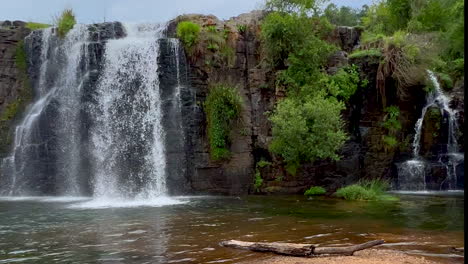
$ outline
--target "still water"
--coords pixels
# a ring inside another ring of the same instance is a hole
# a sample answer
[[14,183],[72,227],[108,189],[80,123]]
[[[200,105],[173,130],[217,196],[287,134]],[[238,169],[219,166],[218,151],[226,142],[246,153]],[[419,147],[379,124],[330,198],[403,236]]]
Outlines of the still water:
[[411,254],[424,256],[445,263],[463,263],[463,253],[452,253],[450,247],[464,247],[464,193],[445,193],[420,195],[411,194],[398,194],[400,202],[352,202],[326,198],[307,199],[301,196],[190,197],[178,197],[151,202],[96,201],[78,197],[44,197],[0,198],[0,263],[234,263],[254,260],[265,255],[263,254],[219,247],[218,243],[223,240],[232,239],[252,241],[313,243],[320,245],[347,245],[375,239],[384,239],[387,243],[380,247],[406,251]]

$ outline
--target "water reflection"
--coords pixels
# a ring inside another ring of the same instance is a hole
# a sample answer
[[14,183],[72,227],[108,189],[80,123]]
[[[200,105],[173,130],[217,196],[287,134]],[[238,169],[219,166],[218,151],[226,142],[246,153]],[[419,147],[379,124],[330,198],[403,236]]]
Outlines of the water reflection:
[[29,262],[54,263],[176,263],[205,263],[220,261],[224,263],[235,263],[258,258],[262,254],[219,247],[220,240],[235,239],[250,241],[267,241],[309,243],[324,245],[347,245],[364,242],[373,239],[384,239],[387,243],[385,247],[408,251],[414,254],[431,254],[439,259],[446,259],[448,263],[463,263],[448,249],[463,246],[463,216],[464,197],[405,196],[397,202],[350,202],[338,200],[317,198],[312,200],[297,196],[269,197],[257,197],[253,196],[236,198],[218,197],[190,198],[188,203],[161,207],[110,208],[102,209],[76,209],[70,205],[83,202],[63,202],[9,201],[0,201],[0,263],[7,263],[24,258]]

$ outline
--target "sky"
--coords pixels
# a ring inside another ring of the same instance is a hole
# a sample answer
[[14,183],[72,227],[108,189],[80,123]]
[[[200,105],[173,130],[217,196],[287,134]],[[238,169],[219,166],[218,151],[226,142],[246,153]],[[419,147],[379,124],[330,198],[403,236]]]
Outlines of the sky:
[[[259,9],[264,0],[1,0],[0,9],[0,21],[5,20],[17,20],[39,22],[52,24],[54,17],[58,15],[63,8],[73,8],[79,23],[94,23],[106,21],[139,22],[164,22],[176,17],[177,15],[191,13],[212,14],[222,19],[226,19],[255,9]],[[330,0],[338,6],[346,5],[354,8],[358,8],[365,4],[370,4],[372,0]]]

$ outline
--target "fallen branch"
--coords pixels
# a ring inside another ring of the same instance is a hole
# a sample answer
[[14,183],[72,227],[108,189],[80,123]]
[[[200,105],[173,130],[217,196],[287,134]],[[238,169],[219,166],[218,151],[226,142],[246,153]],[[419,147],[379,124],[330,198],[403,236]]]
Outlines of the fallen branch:
[[233,240],[226,241],[222,241],[220,245],[227,247],[262,252],[270,252],[282,255],[296,256],[309,257],[307,256],[330,254],[341,255],[345,255],[349,256],[354,254],[354,252],[372,247],[383,244],[385,242],[382,240],[377,240],[371,241],[361,244],[351,246],[341,247],[317,247],[312,244],[279,243],[249,242]]

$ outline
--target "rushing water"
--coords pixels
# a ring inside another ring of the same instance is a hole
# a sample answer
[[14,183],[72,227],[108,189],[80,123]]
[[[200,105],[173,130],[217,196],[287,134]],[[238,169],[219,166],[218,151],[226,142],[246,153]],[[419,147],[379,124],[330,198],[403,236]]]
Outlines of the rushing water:
[[399,188],[402,190],[427,190],[427,181],[426,177],[431,166],[424,158],[420,156],[421,143],[421,139],[424,119],[429,108],[436,106],[440,109],[442,115],[448,113],[448,132],[447,153],[440,153],[438,163],[445,165],[447,177],[441,184],[440,188],[444,185],[448,186],[448,189],[457,189],[457,166],[464,161],[463,153],[459,153],[459,148],[457,140],[458,125],[457,120],[457,111],[450,108],[450,104],[451,98],[443,92],[435,75],[432,71],[428,71],[428,76],[434,88],[427,96],[425,105],[422,110],[421,116],[417,121],[415,125],[415,134],[412,145],[413,151],[413,159],[407,161],[402,163],[398,166],[398,172]]
[[463,263],[462,255],[451,252],[450,247],[463,247],[464,231],[464,193],[450,193],[446,195],[435,194],[421,195],[400,195],[400,202],[355,202],[317,198],[310,200],[300,196],[264,197],[249,196],[243,197],[178,197],[182,204],[158,207],[151,206],[139,207],[134,204],[120,204],[121,208],[111,208],[91,209],[86,206],[87,198],[73,197],[9,197],[0,199],[0,263],[8,263],[22,260],[28,263],[235,263],[242,261],[251,261],[265,254],[219,247],[218,242],[228,239],[251,241],[303,242],[324,245],[349,245],[375,239],[384,239],[387,244],[381,247],[402,250],[416,255],[427,256],[446,263]]
[[[51,28],[34,32],[24,41],[29,49],[30,71],[34,77],[37,71],[38,78],[32,78],[35,99],[16,128],[15,138],[11,154],[1,162],[0,195],[60,195],[75,196],[92,195],[102,205],[111,203],[115,200],[127,200],[144,204],[151,200],[157,203],[166,204],[168,193],[167,178],[171,173],[173,184],[185,174],[185,138],[182,126],[182,108],[180,96],[188,90],[185,69],[185,58],[180,55],[182,50],[178,41],[164,37],[165,25],[155,24],[125,24],[110,23],[98,25],[77,25],[62,39],[58,38]],[[115,27],[120,25],[124,34],[115,33]],[[168,154],[174,163],[169,162]]]

